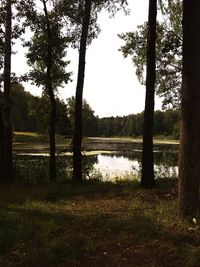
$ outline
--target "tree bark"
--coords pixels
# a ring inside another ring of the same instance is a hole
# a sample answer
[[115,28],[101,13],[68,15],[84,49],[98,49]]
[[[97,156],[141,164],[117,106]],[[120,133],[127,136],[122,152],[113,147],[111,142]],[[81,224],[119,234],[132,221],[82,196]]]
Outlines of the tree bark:
[[157,6],[157,0],[149,0],[149,5],[148,28],[147,51],[147,57],[146,90],[146,94],[144,115],[143,132],[143,140],[142,163],[142,167],[141,186],[145,188],[149,188],[153,187],[155,182],[154,175],[154,169],[153,146],[153,131],[154,109],[154,97],[155,91],[156,69],[156,28]]
[[85,9],[82,27],[82,31],[80,43],[79,58],[78,74],[76,91],[75,102],[75,122],[74,126],[73,147],[73,180],[76,181],[82,181],[82,156],[81,152],[82,134],[82,106],[83,88],[84,84],[85,66],[86,49],[87,45],[87,40],[90,21],[91,5],[92,1],[90,0],[85,0]]
[[47,71],[46,76],[47,80],[46,84],[47,92],[48,93],[51,105],[50,118],[49,140],[50,144],[50,166],[49,164],[50,180],[52,181],[56,180],[57,176],[56,169],[56,155],[55,137],[56,119],[56,115],[57,111],[56,102],[52,85],[52,64],[53,60],[52,55],[52,36],[51,27],[45,0],[43,0],[44,11],[46,20],[47,32],[48,39],[47,58]]
[[12,21],[11,0],[7,0],[6,3],[6,11],[5,32],[5,46],[4,67],[4,106],[3,110],[4,130],[4,151],[3,156],[4,154],[3,176],[5,181],[10,182],[13,180],[13,166],[12,145],[12,131],[11,110],[10,90],[11,88],[11,43]]
[[[2,112],[2,108],[0,105],[0,182],[4,181],[3,180],[3,165],[4,167],[3,159],[4,155],[3,151],[3,147],[4,141],[3,143],[4,127],[3,116]],[[1,98],[0,100],[1,101]],[[0,104],[1,106],[1,103]]]
[[199,190],[200,168],[200,92],[199,88],[200,82],[200,34],[199,30],[200,26],[200,1],[193,0],[189,1],[184,0],[183,3],[183,79],[181,97],[182,97],[181,108],[181,130],[180,139],[179,162],[179,213],[181,217],[196,216],[197,212],[199,212]]

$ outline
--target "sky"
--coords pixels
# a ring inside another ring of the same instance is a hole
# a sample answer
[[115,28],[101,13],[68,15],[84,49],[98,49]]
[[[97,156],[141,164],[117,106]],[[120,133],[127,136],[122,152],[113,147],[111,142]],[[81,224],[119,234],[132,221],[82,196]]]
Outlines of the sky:
[[[98,116],[100,117],[115,116],[121,116],[141,112],[144,110],[145,94],[145,87],[140,84],[135,74],[135,69],[131,60],[131,58],[124,58],[119,49],[124,43],[116,34],[136,30],[137,25],[143,24],[143,22],[147,20],[148,14],[148,0],[129,0],[129,7],[131,10],[130,16],[125,16],[121,10],[114,18],[110,18],[108,13],[106,11],[102,11],[99,15],[98,23],[102,29],[97,39],[93,40],[92,44],[88,47],[86,57],[86,63],[84,89],[84,97]],[[75,94],[78,63],[78,50],[69,49],[67,58],[72,62],[68,66],[68,71],[73,71],[72,82],[68,84],[63,88],[59,89],[58,94],[63,100]],[[17,74],[21,74],[27,71],[26,60],[24,56],[24,48],[20,48],[20,44],[17,44],[16,49],[19,52],[13,57],[12,68]],[[24,84],[26,90],[30,91],[33,95],[41,95],[41,88],[37,88],[28,84]],[[161,105],[161,100],[156,96],[155,105],[155,109],[160,109]]]

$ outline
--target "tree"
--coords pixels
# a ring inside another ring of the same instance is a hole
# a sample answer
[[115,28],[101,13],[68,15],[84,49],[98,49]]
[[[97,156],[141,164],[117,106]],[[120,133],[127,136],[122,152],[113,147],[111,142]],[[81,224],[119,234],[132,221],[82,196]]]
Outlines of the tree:
[[5,32],[3,26],[4,24],[5,26],[5,4],[3,3],[1,4],[0,5],[0,71],[3,67],[4,57],[4,39],[5,35],[4,37]]
[[55,154],[56,150],[55,143],[56,119],[56,105],[55,92],[58,87],[69,81],[70,73],[65,72],[65,68],[69,62],[63,59],[66,55],[66,48],[69,37],[65,37],[62,33],[63,25],[55,8],[50,11],[47,10],[46,0],[41,0],[43,7],[43,14],[36,11],[36,7],[34,2],[30,1],[27,5],[24,16],[26,17],[26,24],[30,27],[34,34],[31,40],[25,44],[29,47],[29,51],[27,54],[28,62],[32,69],[27,78],[30,79],[38,86],[42,85],[45,93],[49,98],[51,105],[49,124],[50,159],[49,172],[51,181],[56,180],[56,158]]
[[80,41],[79,56],[78,74],[77,81],[76,93],[75,102],[75,123],[74,127],[73,146],[73,180],[76,181],[81,181],[82,179],[82,156],[81,152],[82,134],[82,99],[84,82],[85,66],[86,49],[90,20],[90,16],[91,10],[92,0],[85,0],[84,14],[83,19],[82,28],[82,32]]
[[58,3],[56,5],[58,10],[60,10],[67,23],[66,27],[67,27],[66,31],[70,31],[72,37],[72,41],[73,47],[78,47],[79,51],[79,55],[78,72],[75,101],[75,120],[74,125],[73,148],[73,181],[82,181],[82,157],[81,153],[82,133],[82,98],[84,81],[86,49],[88,44],[96,37],[100,31],[97,21],[98,14],[104,7],[113,14],[122,8],[125,10],[125,6],[128,4],[126,0],[73,0],[75,1],[67,0],[63,0],[61,1],[55,1]]
[[11,88],[11,46],[12,24],[12,19],[11,0],[6,0],[6,9],[5,30],[5,40],[4,61],[4,101],[3,105],[4,105],[3,111],[4,129],[4,133],[3,140],[4,144],[3,149],[3,179],[9,182],[13,181],[13,172],[12,151],[12,131],[11,110],[10,92]]
[[[75,101],[75,120],[73,142],[73,181],[82,181],[82,156],[81,152],[82,134],[82,98],[84,81],[85,65],[86,48],[88,43],[97,35],[99,31],[98,26],[96,23],[97,17],[97,13],[104,7],[108,9],[115,14],[117,3],[122,6],[127,4],[127,1],[121,0],[123,1],[97,0],[85,0],[84,2],[82,14],[81,32],[79,48],[79,57],[78,72],[76,92]],[[91,14],[92,7],[94,12],[92,12],[92,17]]]
[[[48,133],[49,123],[49,116],[51,108],[51,104],[50,104],[48,95],[43,92],[42,97],[34,96],[29,92],[25,90],[24,86],[20,83],[12,83],[11,92],[12,112],[12,116],[13,126],[15,131],[32,131],[44,133]],[[68,116],[67,107],[66,103],[62,100],[57,97],[55,99],[57,108],[56,129],[56,133],[64,135],[69,135],[69,131],[71,131],[71,128]]]
[[180,216],[186,217],[187,216],[196,216],[197,212],[199,212],[199,190],[200,168],[200,143],[199,139],[200,133],[200,96],[199,92],[200,76],[200,68],[199,64],[200,60],[200,34],[199,30],[200,26],[200,1],[188,1],[184,0],[183,3],[183,79],[181,95],[182,96],[181,103],[181,133],[180,140],[179,163],[179,210]]
[[147,53],[146,88],[145,108],[144,113],[143,136],[142,159],[142,166],[141,185],[142,187],[149,188],[153,187],[155,182],[154,179],[154,171],[153,148],[153,130],[154,108],[155,81],[156,79],[156,28],[157,6],[157,0],[149,0],[149,11],[148,26]]
[[3,142],[4,130],[4,123],[3,119],[2,104],[2,94],[0,90],[0,183],[3,179],[3,165],[4,167],[3,158],[4,154],[3,152],[3,148],[4,140]]
[[46,90],[48,93],[51,105],[50,120],[49,140],[50,142],[50,180],[53,181],[55,180],[57,175],[56,172],[56,154],[55,156],[56,151],[55,140],[56,120],[56,104],[52,83],[52,73],[53,57],[53,53],[52,48],[53,50],[52,37],[53,39],[51,28],[51,24],[49,18],[49,16],[46,4],[46,0],[42,0],[44,9],[44,13],[46,22],[47,45],[47,49],[46,68]]
[[[98,132],[97,126],[97,122],[98,118],[94,115],[94,112],[87,101],[84,99],[83,98],[82,109],[82,121],[83,125],[82,129],[83,133],[83,136],[93,136],[97,135],[97,130]],[[70,124],[71,128],[71,135],[74,131],[74,125],[75,107],[75,97],[72,97],[67,99],[67,105],[66,109],[68,116],[69,121],[68,124]]]
[[64,101],[59,99],[60,98],[56,98],[57,110],[57,114],[56,129],[56,133],[57,133],[66,137],[70,137],[71,131],[71,124],[68,112],[67,105]]
[[[178,0],[164,1],[159,1],[161,19],[157,23],[157,36],[156,40],[157,58],[156,93],[163,99],[162,104],[163,109],[167,109],[171,108],[176,109],[180,109],[180,93],[182,78],[182,23],[181,25],[182,17],[182,1]],[[147,31],[147,24],[146,21],[143,25],[139,25],[137,31],[124,33],[119,35],[120,38],[126,42],[120,49],[124,56],[124,57],[131,56],[133,63],[136,68],[136,74],[139,80],[143,84],[145,84],[145,68],[147,60],[146,59]]]
[[28,106],[28,99],[33,96],[29,93],[24,91],[24,88],[22,84],[18,83],[12,83],[11,89],[11,93],[12,113],[12,117],[13,127],[14,131],[26,131],[29,123],[28,122],[28,117],[29,113]]
[[[0,86],[0,181],[4,180],[3,179],[3,165],[4,167],[3,160],[3,155],[4,155],[3,151],[3,147],[4,141],[3,143],[4,129],[3,112],[3,95]],[[4,44],[3,39],[4,33],[2,27],[0,27],[0,70],[2,69],[3,65]],[[4,22],[3,16],[0,16],[1,17],[0,24],[1,26]],[[0,13],[3,14],[2,6],[0,6]]]
[[14,1],[8,0],[1,1],[0,8],[0,72],[0,82],[3,88],[3,94],[1,94],[0,108],[1,118],[1,122],[0,133],[1,139],[0,143],[1,173],[2,179],[6,182],[13,182],[13,176],[12,143],[12,128],[11,105],[10,93],[11,89],[11,81],[14,76],[13,74],[11,78],[11,58],[12,48],[11,50],[13,39],[18,38],[22,31],[21,30],[18,23],[13,24],[12,21],[14,17],[12,10],[14,5]]

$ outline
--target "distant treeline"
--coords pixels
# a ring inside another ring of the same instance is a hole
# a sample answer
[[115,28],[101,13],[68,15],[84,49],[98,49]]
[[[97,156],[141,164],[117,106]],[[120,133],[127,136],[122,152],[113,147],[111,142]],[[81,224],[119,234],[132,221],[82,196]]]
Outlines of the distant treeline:
[[[48,133],[49,121],[49,115],[50,109],[48,97],[44,94],[42,97],[34,96],[30,93],[25,91],[23,86],[20,84],[15,84],[12,88],[12,98],[13,114],[12,114],[14,129],[16,131],[34,131],[44,133]],[[83,136],[103,136],[107,137],[116,136],[137,136],[142,135],[143,121],[143,113],[134,114],[126,116],[122,116],[101,118],[95,116],[94,112],[87,102],[83,101]],[[156,111],[154,121],[154,135],[162,135],[171,136],[174,138],[179,138],[179,111],[171,110],[166,111]],[[72,135],[73,130],[74,106],[74,97],[67,99],[66,103],[58,98],[56,99],[57,107],[57,119],[56,130],[57,134],[69,136]]]
[[[111,117],[98,119],[98,136],[137,136],[142,135],[143,131],[143,113],[137,113],[139,114],[134,114],[126,116],[120,117],[119,116],[115,117]],[[176,139],[180,138],[179,137],[179,125],[180,115],[179,111],[171,110],[166,111],[155,111],[154,124],[154,135],[160,135],[171,136]]]

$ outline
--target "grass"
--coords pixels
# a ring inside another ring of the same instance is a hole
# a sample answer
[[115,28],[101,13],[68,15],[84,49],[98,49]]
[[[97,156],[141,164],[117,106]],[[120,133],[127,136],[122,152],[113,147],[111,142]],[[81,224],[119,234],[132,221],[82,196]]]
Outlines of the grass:
[[[47,143],[48,141],[48,134],[44,134],[33,132],[14,132],[14,142],[42,142]],[[142,142],[142,136],[131,138],[133,137],[88,137],[84,138],[84,142],[93,141],[102,141],[104,142],[109,141],[118,143],[116,142],[134,142],[138,143]],[[160,135],[162,136],[155,136],[154,139],[154,143],[157,144],[179,144],[179,140],[175,140],[170,136],[164,136]],[[66,143],[66,139],[65,137],[60,135],[56,135],[56,142],[59,143]]]
[[[142,143],[142,136],[139,136],[135,137],[89,137],[85,140],[87,141],[91,141],[112,142],[127,142],[127,143],[131,142],[138,143]],[[172,139],[174,138],[170,136],[158,135],[160,136],[154,136],[154,144],[179,144],[179,140]]]
[[197,219],[197,226],[192,221],[184,222],[180,221],[177,214],[177,184],[173,181],[158,182],[155,189],[146,191],[139,188],[139,183],[135,182],[103,183],[86,183],[82,185],[64,184],[59,184],[40,186],[0,186],[0,266],[32,266],[36,267],[67,266],[142,266],[170,266],[192,267],[199,266],[200,254],[200,233]]
[[[49,138],[48,134],[45,134],[33,132],[14,132],[14,142],[17,143],[30,142],[47,143],[49,142]],[[56,135],[55,137],[56,139],[56,143],[61,143],[65,144],[66,143],[66,139],[65,137],[60,135]]]
[[47,135],[34,132],[14,132],[14,142],[18,143],[19,142],[46,142],[48,141],[48,137]]

